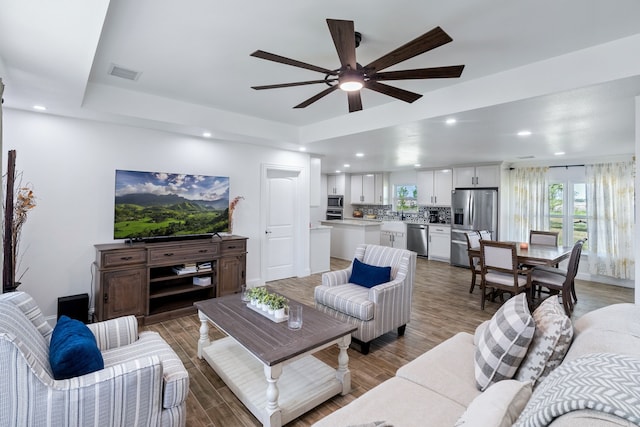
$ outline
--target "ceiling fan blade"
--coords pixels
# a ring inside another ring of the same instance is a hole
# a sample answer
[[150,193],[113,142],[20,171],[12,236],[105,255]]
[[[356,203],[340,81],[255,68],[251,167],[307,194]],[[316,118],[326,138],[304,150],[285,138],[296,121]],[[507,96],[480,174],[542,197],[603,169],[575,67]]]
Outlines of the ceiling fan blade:
[[310,64],[288,58],[260,50],[258,50],[249,55],[251,56],[275,62],[293,66],[331,75],[338,75],[337,71],[330,70]]
[[361,98],[360,91],[350,91],[352,92],[347,92],[348,96],[349,113],[362,110],[362,103]]
[[338,84],[328,88],[310,98],[295,106],[292,108],[304,108],[311,104],[315,102],[334,91],[338,88]]
[[406,102],[411,103],[422,97],[422,95],[402,89],[391,86],[384,84],[372,80],[368,80],[370,81],[365,82],[365,87],[372,90],[395,98]]
[[290,87],[322,83],[333,82],[338,80],[336,79],[323,79],[321,80],[317,80],[297,82],[287,83],[268,85],[256,86],[252,86],[253,89],[258,90],[270,89]]
[[356,70],[356,54],[354,21],[326,19],[339,58],[342,66],[349,65],[352,70]]
[[448,43],[453,39],[443,30],[439,27],[437,27],[424,34],[370,63],[364,68],[376,71],[384,69],[401,62]]
[[455,66],[449,66],[406,70],[386,72],[377,73],[369,77],[377,81],[402,80],[407,79],[421,79],[444,78],[459,78],[465,66],[463,65],[459,65]]

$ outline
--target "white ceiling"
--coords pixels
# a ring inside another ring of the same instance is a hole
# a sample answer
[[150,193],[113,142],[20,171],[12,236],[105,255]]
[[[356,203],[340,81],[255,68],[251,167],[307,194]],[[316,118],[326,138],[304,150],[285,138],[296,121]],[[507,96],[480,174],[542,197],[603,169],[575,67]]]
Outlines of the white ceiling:
[[[482,0],[435,1],[431,0],[353,1],[237,0],[229,3],[206,0],[58,0],[0,0],[0,74],[6,86],[4,107],[29,110],[38,103],[47,107],[46,113],[103,120],[199,136],[208,130],[215,139],[262,144],[296,151],[300,145],[322,158],[323,173],[342,169],[349,172],[388,171],[457,164],[498,161],[532,161],[561,162],[635,152],[635,99],[640,93],[640,4],[637,0]],[[394,70],[465,64],[461,79],[402,81],[390,84],[425,95],[411,105],[365,89],[362,95],[364,111],[348,114],[346,95],[338,90],[304,109],[291,108],[325,88],[324,84],[258,91],[250,86],[322,79],[322,74],[248,56],[259,49],[329,69],[340,66],[325,18],[353,20],[363,39],[357,51],[358,62],[366,64],[439,25],[453,38],[453,42],[387,69]],[[142,72],[136,82],[107,75],[111,64]],[[515,134],[525,128],[534,133],[525,139]],[[454,127],[443,123],[448,116],[458,119]],[[559,158],[553,154],[560,151],[567,153]],[[356,160],[358,150],[366,155]]]

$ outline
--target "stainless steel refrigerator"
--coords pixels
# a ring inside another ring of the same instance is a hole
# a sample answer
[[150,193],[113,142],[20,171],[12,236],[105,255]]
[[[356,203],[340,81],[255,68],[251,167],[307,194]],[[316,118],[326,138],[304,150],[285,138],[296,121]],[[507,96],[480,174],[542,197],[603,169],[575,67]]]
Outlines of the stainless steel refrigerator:
[[452,214],[451,237],[451,248],[450,263],[453,265],[469,267],[469,261],[465,233],[471,230],[489,230],[493,240],[498,240],[498,189],[456,189],[452,191]]

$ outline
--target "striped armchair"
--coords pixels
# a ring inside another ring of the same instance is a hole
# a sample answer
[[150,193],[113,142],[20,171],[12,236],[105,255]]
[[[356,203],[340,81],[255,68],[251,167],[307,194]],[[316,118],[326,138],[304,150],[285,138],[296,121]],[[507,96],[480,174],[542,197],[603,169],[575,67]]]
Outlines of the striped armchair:
[[315,306],[319,310],[358,326],[358,330],[351,335],[360,345],[361,353],[368,354],[370,346],[370,341],[397,328],[398,335],[402,336],[410,317],[413,286],[416,264],[416,252],[383,246],[362,244],[357,247],[354,257],[363,263],[382,267],[391,266],[391,281],[369,288],[349,283],[353,262],[347,269],[329,272],[322,274],[322,284],[314,289]]
[[133,315],[87,325],[95,336],[104,360],[104,369],[78,377],[55,381],[49,362],[49,344],[53,330],[32,298],[24,292],[13,292],[0,295],[0,425],[29,426],[48,425],[71,426],[184,426],[186,422],[186,399],[189,387],[189,376],[180,359],[167,343],[155,332],[138,332],[137,320]]

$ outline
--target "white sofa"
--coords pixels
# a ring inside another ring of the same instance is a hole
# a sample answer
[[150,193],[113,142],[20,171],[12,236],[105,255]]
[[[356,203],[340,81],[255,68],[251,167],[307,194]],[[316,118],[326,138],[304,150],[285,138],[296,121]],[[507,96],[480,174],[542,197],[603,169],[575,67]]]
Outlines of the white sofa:
[[[399,369],[394,377],[380,384],[352,402],[316,423],[313,427],[334,427],[358,425],[373,425],[377,421],[384,421],[394,427],[423,426],[454,426],[469,406],[483,395],[476,386],[474,371],[474,355],[476,351],[473,334],[462,332],[452,337]],[[574,323],[573,341],[558,371],[575,359],[594,353],[615,353],[640,358],[640,308],[633,304],[617,304],[596,310],[585,315]],[[548,425],[559,427],[631,426],[635,424],[613,415],[589,409],[582,409],[569,412],[556,418]],[[493,425],[479,417],[475,423],[458,425],[479,425],[489,427]],[[527,395],[523,405],[532,405],[532,399]],[[544,380],[536,387],[542,387]]]

